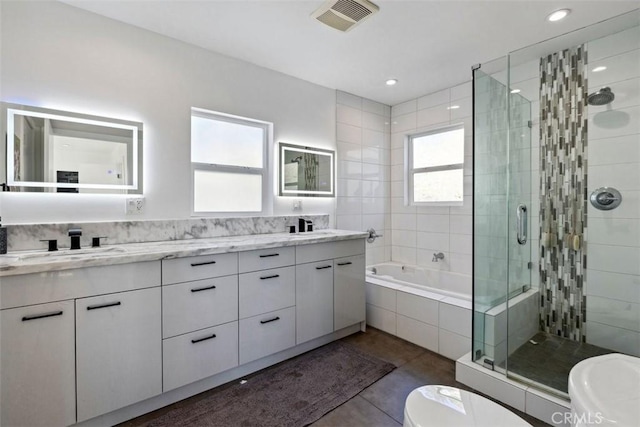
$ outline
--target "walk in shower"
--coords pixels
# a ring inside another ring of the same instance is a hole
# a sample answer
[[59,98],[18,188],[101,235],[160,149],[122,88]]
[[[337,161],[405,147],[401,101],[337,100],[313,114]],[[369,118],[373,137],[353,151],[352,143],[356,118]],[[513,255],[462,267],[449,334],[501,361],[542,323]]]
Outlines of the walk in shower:
[[640,357],[640,15],[638,10],[508,54],[502,58],[473,67],[474,159],[473,361],[514,379],[566,398],[569,371],[578,361],[615,351]]

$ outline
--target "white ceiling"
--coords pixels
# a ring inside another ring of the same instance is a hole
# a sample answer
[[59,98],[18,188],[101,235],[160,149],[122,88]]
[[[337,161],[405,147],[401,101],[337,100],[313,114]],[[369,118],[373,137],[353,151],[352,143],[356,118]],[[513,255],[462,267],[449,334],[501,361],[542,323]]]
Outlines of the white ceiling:
[[[233,57],[331,88],[338,89],[391,105],[470,80],[472,65],[489,61],[517,49],[640,7],[639,1],[600,0],[580,1],[534,0],[488,1],[374,0],[381,10],[346,34],[323,25],[309,16],[324,0],[210,0],[206,1],[170,0],[142,1],[96,0],[63,0],[68,4]],[[567,7],[574,12],[562,22],[550,23],[544,19],[552,11]],[[384,81],[394,77],[400,81],[395,87],[387,87]]]

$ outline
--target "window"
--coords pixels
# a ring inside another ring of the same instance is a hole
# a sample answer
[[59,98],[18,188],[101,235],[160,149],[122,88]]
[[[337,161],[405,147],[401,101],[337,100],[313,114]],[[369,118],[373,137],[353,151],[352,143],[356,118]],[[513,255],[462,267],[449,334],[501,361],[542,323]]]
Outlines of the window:
[[264,207],[269,196],[269,185],[267,171],[268,159],[268,149],[272,124],[260,121],[192,108],[191,121],[191,154],[193,187],[193,213],[201,214],[212,213],[265,213]]
[[407,161],[406,198],[410,205],[430,204],[451,205],[461,205],[463,200],[464,132],[463,125],[456,125],[408,136],[407,141]]

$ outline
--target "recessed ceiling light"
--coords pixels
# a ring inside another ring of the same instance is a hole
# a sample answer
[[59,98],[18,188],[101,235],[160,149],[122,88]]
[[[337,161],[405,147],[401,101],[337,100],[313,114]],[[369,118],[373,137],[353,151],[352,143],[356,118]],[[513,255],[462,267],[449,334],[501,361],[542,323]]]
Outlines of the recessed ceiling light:
[[570,14],[571,10],[569,9],[562,9],[555,11],[547,16],[547,20],[551,22],[554,22],[559,21],[563,19]]
[[397,84],[398,80],[396,79],[389,79],[386,81],[386,85],[391,86],[392,86],[396,84]]
[[519,93],[522,91],[519,89],[514,89],[510,91],[510,93],[515,94]]
[[595,68],[591,71],[594,72],[600,72],[605,70],[608,68],[605,66],[600,66]]
[[454,109],[458,109],[461,107],[458,105],[453,105],[449,107],[446,108],[450,110]]

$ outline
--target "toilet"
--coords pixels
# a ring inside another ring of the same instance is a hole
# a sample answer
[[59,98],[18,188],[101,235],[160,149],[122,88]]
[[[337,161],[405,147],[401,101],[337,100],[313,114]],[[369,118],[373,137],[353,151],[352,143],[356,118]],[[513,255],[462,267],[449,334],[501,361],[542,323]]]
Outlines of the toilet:
[[621,354],[615,353],[586,359],[575,365],[570,372],[568,389],[571,400],[572,418],[572,425],[576,427],[591,426],[636,426],[640,421],[640,358]]
[[464,427],[474,426],[509,427],[532,426],[507,409],[490,400],[479,395],[452,387],[439,385],[426,385],[413,390],[407,398],[405,403],[403,427],[424,427],[428,426],[441,427],[451,427],[455,426]]

